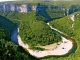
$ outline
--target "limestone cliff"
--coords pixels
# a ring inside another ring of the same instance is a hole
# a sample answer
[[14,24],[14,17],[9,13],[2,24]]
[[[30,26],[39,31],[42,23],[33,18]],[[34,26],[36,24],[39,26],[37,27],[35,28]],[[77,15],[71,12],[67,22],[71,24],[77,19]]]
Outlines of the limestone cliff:
[[36,6],[32,5],[24,4],[20,5],[16,4],[12,4],[4,3],[0,3],[0,11],[4,11],[2,12],[8,11],[21,12],[27,12],[32,10],[36,10]]

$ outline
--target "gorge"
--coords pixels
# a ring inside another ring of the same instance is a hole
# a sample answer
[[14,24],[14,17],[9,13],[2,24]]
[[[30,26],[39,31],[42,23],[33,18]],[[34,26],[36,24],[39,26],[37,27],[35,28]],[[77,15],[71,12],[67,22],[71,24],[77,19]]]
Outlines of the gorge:
[[[7,58],[8,60],[12,58],[15,57],[15,59],[19,59],[20,60],[20,59],[26,60],[28,58],[28,60],[33,60],[34,59],[34,60],[44,60],[47,59],[47,60],[53,60],[54,59],[54,60],[70,60],[71,59],[71,60],[75,60],[78,59],[79,60],[79,57],[80,57],[80,52],[79,51],[80,50],[80,41],[79,40],[80,40],[80,38],[79,38],[80,35],[79,33],[80,33],[79,29],[80,30],[80,27],[79,26],[80,26],[80,20],[79,19],[80,19],[80,12],[79,12],[80,10],[79,10],[79,7],[78,7],[75,4],[76,8],[75,9],[73,5],[67,9],[67,8],[63,7],[63,6],[59,6],[58,4],[56,7],[55,5],[46,5],[44,4],[43,5],[41,4],[39,5],[39,4],[35,5],[34,4],[32,5],[32,4],[24,4],[24,3],[23,4],[11,4],[6,2],[6,3],[0,3],[0,14],[1,16],[0,16],[0,34],[1,34],[0,36],[0,38],[2,37],[1,35],[2,35],[1,28],[3,28],[5,30],[6,34],[5,35],[9,35],[7,37],[3,37],[4,38],[4,42],[3,39],[0,39],[1,41],[0,42],[1,42],[1,47],[3,47],[0,49],[1,52],[0,53],[1,53],[1,55],[0,58],[2,58],[2,60],[5,60]],[[41,47],[40,48],[36,48],[34,49],[34,47],[31,46]],[[5,41],[9,42],[9,43],[7,43],[5,44]],[[12,47],[12,42],[13,42],[13,44],[14,44]],[[18,46],[18,47],[15,47],[14,45]],[[77,12],[77,13],[73,13],[73,12]],[[10,39],[7,39],[9,37]],[[20,49],[20,50],[17,50],[17,49]],[[4,43],[5,45],[2,44]],[[16,52],[13,51],[15,50]],[[22,51],[21,49],[23,49]],[[5,53],[4,51],[6,51]],[[16,58],[17,56],[18,58]],[[49,58],[47,58],[48,56]],[[41,59],[39,59],[40,57]],[[11,42],[11,45],[10,42]],[[14,49],[13,46],[14,46]],[[38,58],[38,59],[35,59]]]

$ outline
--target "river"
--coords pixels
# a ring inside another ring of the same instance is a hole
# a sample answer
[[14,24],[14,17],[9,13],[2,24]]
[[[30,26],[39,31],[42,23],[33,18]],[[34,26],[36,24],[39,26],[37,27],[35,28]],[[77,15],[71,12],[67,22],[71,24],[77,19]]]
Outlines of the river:
[[[24,44],[23,41],[21,40],[21,37],[18,34],[19,33],[19,29],[17,28],[15,28],[11,36],[11,40],[13,43],[18,44],[19,46],[21,46],[25,49],[30,53],[30,55],[34,56],[34,57],[37,57],[37,58],[42,58],[47,56],[63,56],[66,55],[66,56],[69,55],[69,54],[74,53],[77,48],[77,44],[76,44],[75,40],[72,39],[73,39],[64,34],[64,33],[52,27],[52,26],[49,25],[49,23],[47,23],[47,24],[50,28],[53,29],[53,31],[56,31],[56,33],[60,34],[62,36],[62,39],[67,39],[65,41],[69,42],[69,44],[68,43],[67,44],[65,44],[66,47],[66,51],[64,49],[61,49],[64,46],[64,43],[61,44],[60,46],[62,46],[62,47],[58,47],[56,50],[45,50],[45,51],[31,50],[31,49],[30,50],[28,44]],[[61,53],[60,49],[62,50],[62,53]],[[69,44],[71,44],[69,45]],[[71,45],[71,47],[70,46]],[[63,52],[63,51],[65,51]],[[69,47],[70,47],[70,48]],[[60,52],[60,53],[59,53]]]
[[11,41],[16,44],[18,44],[18,38],[17,37],[18,33],[18,29],[17,28],[19,27],[15,27],[11,35]]

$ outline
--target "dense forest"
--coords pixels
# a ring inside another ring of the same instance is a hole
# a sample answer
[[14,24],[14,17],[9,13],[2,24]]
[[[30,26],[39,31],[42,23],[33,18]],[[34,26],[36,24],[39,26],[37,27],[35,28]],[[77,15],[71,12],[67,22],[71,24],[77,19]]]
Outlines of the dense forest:
[[63,17],[67,15],[66,10],[62,10],[64,9],[60,6],[50,5],[48,9],[47,7],[47,10],[46,10],[51,18],[52,18],[52,20],[58,19]]
[[46,45],[51,44],[55,42],[58,42],[60,40],[61,42],[61,37],[57,34],[54,33],[50,28],[44,21],[46,18],[40,15],[36,16],[36,12],[35,11],[31,11],[27,13],[10,12],[8,12],[4,13],[0,12],[3,16],[7,18],[11,21],[16,25],[16,23],[21,26],[19,26],[20,28],[20,35],[23,41],[26,43],[26,42],[32,46],[34,46],[38,44],[39,46],[39,44],[42,45]]
[[[77,60],[75,59],[79,60],[80,58],[80,40],[79,42],[80,38],[80,26],[79,28],[80,24],[80,12],[78,12],[76,11],[80,11],[79,6],[80,5],[72,5],[70,8],[70,14],[74,12],[76,12],[78,13],[74,13],[75,15],[75,21],[73,22],[70,18],[71,15],[65,17],[64,12],[65,13],[66,13],[65,11],[60,9],[61,10],[57,9],[58,10],[54,9],[52,10],[46,9],[45,11],[46,11],[45,13],[49,13],[46,15],[50,15],[48,17],[53,19],[53,21],[50,22],[50,26],[51,25],[55,28],[63,32],[73,38],[77,43],[78,47],[75,53],[70,54],[69,56],[61,57],[50,57],[42,59],[37,59],[33,57],[21,47],[12,43],[10,37],[9,37],[11,32],[12,32],[15,26],[16,26],[16,22],[19,26],[20,30],[19,34],[21,37],[24,43],[28,43],[30,46],[30,47],[34,48],[35,47],[32,46],[41,45],[46,45],[56,42],[61,41],[61,39],[60,35],[54,33],[50,28],[45,22],[45,20],[47,20],[47,18],[45,16],[45,14],[43,14],[43,17],[41,14],[35,15],[37,14],[33,11],[31,11],[27,13],[10,12],[0,12],[0,16],[1,14],[0,19],[0,60],[12,60],[10,59],[15,60]],[[74,26],[72,29],[71,27],[74,22]],[[41,48],[36,48],[34,49],[39,49]],[[56,8],[57,6],[56,7],[52,7],[52,8]],[[42,14],[44,11],[41,11]],[[65,18],[62,18],[60,17],[64,17]],[[7,18],[4,18],[5,16]],[[59,18],[61,19],[57,19],[58,18]],[[3,15],[4,17],[2,17]],[[56,20],[54,20],[55,18]],[[5,22],[6,20],[6,24]],[[74,31],[73,29],[74,27]]]
[[[11,35],[13,31],[15,26],[16,26],[16,24],[10,21],[9,20],[9,19],[4,18],[6,17],[0,16],[0,60],[12,60],[10,59],[15,60],[23,60],[21,59],[25,60],[27,59],[32,60],[33,59],[38,60],[33,57],[29,55],[30,54],[26,52],[23,48],[19,46],[14,44],[14,43],[11,42],[10,35]],[[30,59],[30,57],[31,57],[31,58]]]
[[[43,45],[47,45],[51,44],[55,42],[61,41],[61,39],[60,35],[54,33],[47,24],[42,21],[40,21],[36,20],[36,16],[34,11],[30,12],[25,16],[21,18],[25,18],[19,22],[21,22],[20,27],[20,35],[22,39],[24,42],[25,43],[27,43],[31,46]],[[34,44],[34,42],[35,42],[35,43]]]
[[[37,20],[37,18],[41,17],[39,16],[36,17],[36,15],[34,11],[32,11],[26,14],[25,12],[25,14],[21,13],[17,13],[16,12],[17,16],[13,15],[15,16],[11,15],[15,13],[13,12],[8,13],[8,15],[6,15],[6,18],[2,16],[0,18],[1,19],[0,22],[1,23],[0,26],[1,30],[0,28],[0,37],[1,35],[0,39],[1,43],[0,41],[1,45],[0,44],[1,48],[0,48],[2,53],[0,55],[0,59],[4,60],[8,58],[8,60],[11,60],[9,59],[14,58],[14,60],[18,59],[19,58],[19,60],[22,58],[23,60],[24,58],[24,60],[28,58],[29,60],[33,58],[34,57],[30,58],[30,55],[26,52],[25,54],[25,49],[23,52],[23,48],[22,50],[18,45],[15,45],[15,44],[11,42],[10,35],[12,31],[13,33],[13,31],[17,22],[18,23],[20,24],[19,29],[20,27],[20,35],[23,41],[23,42],[28,43],[33,49],[33,46],[35,46],[39,44],[42,45],[46,45],[51,44],[55,42],[61,41],[61,39],[60,35],[54,33],[47,24],[42,21],[45,19],[45,18],[41,16],[43,18],[41,20]],[[38,48],[36,49],[40,49],[42,48]],[[20,59],[19,57],[20,55],[21,57]],[[13,20],[14,17],[14,22]],[[36,60],[35,57],[34,59]],[[10,22],[9,20],[10,18]],[[6,20],[6,24],[5,22]],[[7,35],[6,33],[7,31]]]
[[[8,35],[6,36],[10,36],[10,34],[11,34],[13,30],[16,25],[16,24],[13,23],[6,18],[2,16],[0,16],[0,27],[1,27],[6,31],[4,32]],[[6,22],[6,23],[5,24],[5,22]]]
[[10,59],[15,60],[23,60],[21,59],[26,60],[34,60],[32,59],[37,60],[36,58],[35,58],[30,55],[29,56],[29,52],[28,54],[25,50],[22,49],[24,48],[17,46],[19,45],[16,45],[10,41],[9,37],[8,39],[5,33],[3,28],[0,28],[0,60],[12,60]]
[[[69,60],[68,59],[72,60],[77,60],[75,59],[79,60],[80,58],[80,51],[79,53],[80,49],[80,40],[79,42],[80,38],[80,33],[79,35],[80,31],[80,12],[75,12],[77,13],[74,13],[70,15],[60,19],[53,21],[50,22],[50,26],[51,25],[55,28],[63,32],[68,35],[74,39],[75,39],[75,40],[77,43],[78,47],[75,53],[71,54],[67,57],[67,59],[66,59],[65,58],[64,56],[64,59],[65,60]],[[70,17],[71,15],[75,15],[74,20],[76,21],[73,22]],[[73,27],[72,26],[71,28],[72,24],[74,24]],[[61,58],[59,58],[59,60],[61,60]],[[57,59],[57,60],[58,60],[58,59]]]

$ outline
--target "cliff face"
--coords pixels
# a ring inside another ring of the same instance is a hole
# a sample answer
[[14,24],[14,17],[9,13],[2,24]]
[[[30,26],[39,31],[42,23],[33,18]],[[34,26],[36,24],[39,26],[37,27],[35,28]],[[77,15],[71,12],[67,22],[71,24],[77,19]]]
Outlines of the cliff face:
[[36,10],[36,6],[32,5],[22,4],[23,5],[13,4],[1,3],[0,4],[0,11],[5,11],[3,12],[7,11],[11,11],[20,12],[27,12],[31,10]]
[[[4,12],[9,11],[20,12],[24,12],[25,13],[29,11],[34,10],[37,12],[41,10],[46,10],[44,9],[48,7],[48,9],[49,7],[48,6],[44,7],[46,6],[40,5],[39,4],[35,6],[36,5],[24,4],[21,5],[17,4],[12,4],[4,3],[0,3],[0,11],[2,12],[3,11]],[[60,7],[56,9],[62,8]],[[51,7],[50,8],[51,10]],[[55,9],[55,8],[54,7],[54,9]]]
[[47,7],[51,10],[56,9],[60,10],[59,9],[66,12],[63,14],[66,15],[79,11],[80,11],[80,5],[73,5],[68,9],[64,8],[60,6],[54,6],[54,5],[50,7],[51,6],[46,6],[45,8],[45,4],[44,6],[39,4],[35,6],[36,5],[24,4],[20,5],[18,4],[14,4],[2,3],[1,1],[0,6],[0,11],[3,12],[1,11],[5,12],[8,11],[21,12],[27,13],[28,11],[35,10],[37,12],[42,10],[46,10],[44,9]]
[[[27,12],[31,10],[39,11],[42,10],[46,10],[44,9],[48,7],[49,8],[48,6],[44,7],[46,6],[40,5],[39,4],[35,6],[36,5],[24,4],[20,5],[16,4],[12,4],[4,3],[0,3],[0,11],[5,11],[3,12],[8,11],[23,12]],[[60,7],[56,9],[62,8]],[[51,9],[51,8],[50,7],[50,9]],[[55,9],[55,8],[54,7],[54,9]]]

